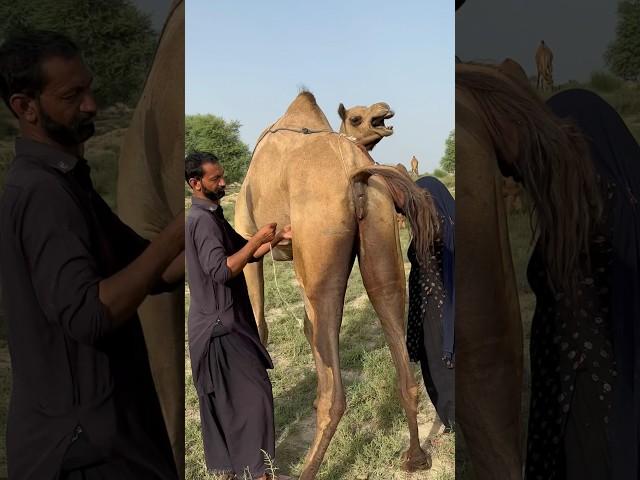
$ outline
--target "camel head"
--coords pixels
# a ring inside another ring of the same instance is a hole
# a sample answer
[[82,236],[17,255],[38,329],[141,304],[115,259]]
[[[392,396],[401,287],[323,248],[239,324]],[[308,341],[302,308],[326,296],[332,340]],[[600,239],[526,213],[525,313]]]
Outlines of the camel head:
[[372,150],[375,145],[383,138],[393,134],[393,127],[385,125],[385,120],[392,118],[394,114],[387,103],[381,102],[368,107],[360,106],[356,106],[346,110],[342,103],[339,105],[338,112],[342,121],[340,129],[340,132],[356,139],[356,142],[362,145],[368,150]]

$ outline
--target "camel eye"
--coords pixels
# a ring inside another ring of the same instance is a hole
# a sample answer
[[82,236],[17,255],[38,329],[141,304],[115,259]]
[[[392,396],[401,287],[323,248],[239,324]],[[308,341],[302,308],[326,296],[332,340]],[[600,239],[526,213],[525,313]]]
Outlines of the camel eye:
[[349,119],[352,125],[355,126],[359,125],[362,121],[362,117],[360,116],[356,116],[354,117],[350,117],[350,119]]

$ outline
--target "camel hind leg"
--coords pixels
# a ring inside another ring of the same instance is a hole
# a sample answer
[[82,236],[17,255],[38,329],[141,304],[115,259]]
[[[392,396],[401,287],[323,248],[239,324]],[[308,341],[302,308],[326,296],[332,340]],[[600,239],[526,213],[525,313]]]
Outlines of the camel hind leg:
[[[355,256],[354,247],[356,233],[356,224],[352,213],[343,207],[348,197],[332,196],[325,198],[321,196],[316,199],[310,199],[302,208],[296,205],[292,208],[291,221],[294,238],[292,243],[294,267],[297,281],[302,291],[305,309],[305,334],[309,342],[315,363],[318,378],[315,435],[304,462],[300,480],[312,480],[316,477],[328,447],[346,408],[346,399],[340,371],[339,348],[339,336],[347,284]],[[329,211],[332,215],[308,215],[308,211]]]
[[[405,300],[406,292],[403,259],[400,248],[393,204],[388,196],[378,187],[369,186],[368,191],[368,214],[359,224],[359,236],[358,261],[365,288],[376,312],[380,319],[396,370],[401,403],[407,418],[410,436],[410,447],[403,455],[404,468],[409,471],[431,468],[431,457],[420,447],[417,419],[418,397],[418,387],[409,365],[408,351],[405,342]],[[369,185],[378,183],[372,178]]]

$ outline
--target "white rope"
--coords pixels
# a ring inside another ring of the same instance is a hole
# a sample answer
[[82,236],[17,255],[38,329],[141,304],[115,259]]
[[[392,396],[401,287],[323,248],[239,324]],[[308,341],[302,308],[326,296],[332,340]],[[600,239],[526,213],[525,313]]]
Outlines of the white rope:
[[283,305],[285,309],[291,316],[297,320],[299,327],[303,326],[302,320],[293,313],[289,308],[288,302],[284,298],[279,288],[277,280],[277,276],[275,260],[273,254],[272,246],[270,243],[270,252],[273,268],[274,280],[276,287],[277,292]]

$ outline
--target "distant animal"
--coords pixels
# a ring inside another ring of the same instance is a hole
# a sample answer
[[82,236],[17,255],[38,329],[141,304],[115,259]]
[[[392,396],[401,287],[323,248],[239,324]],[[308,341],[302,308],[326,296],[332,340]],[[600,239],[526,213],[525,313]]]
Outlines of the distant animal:
[[537,70],[537,88],[541,90],[553,90],[553,54],[550,48],[545,43],[543,39],[536,50],[535,59]]
[[419,176],[418,167],[418,161],[416,157],[414,155],[411,160],[411,173],[415,175],[416,177]]

